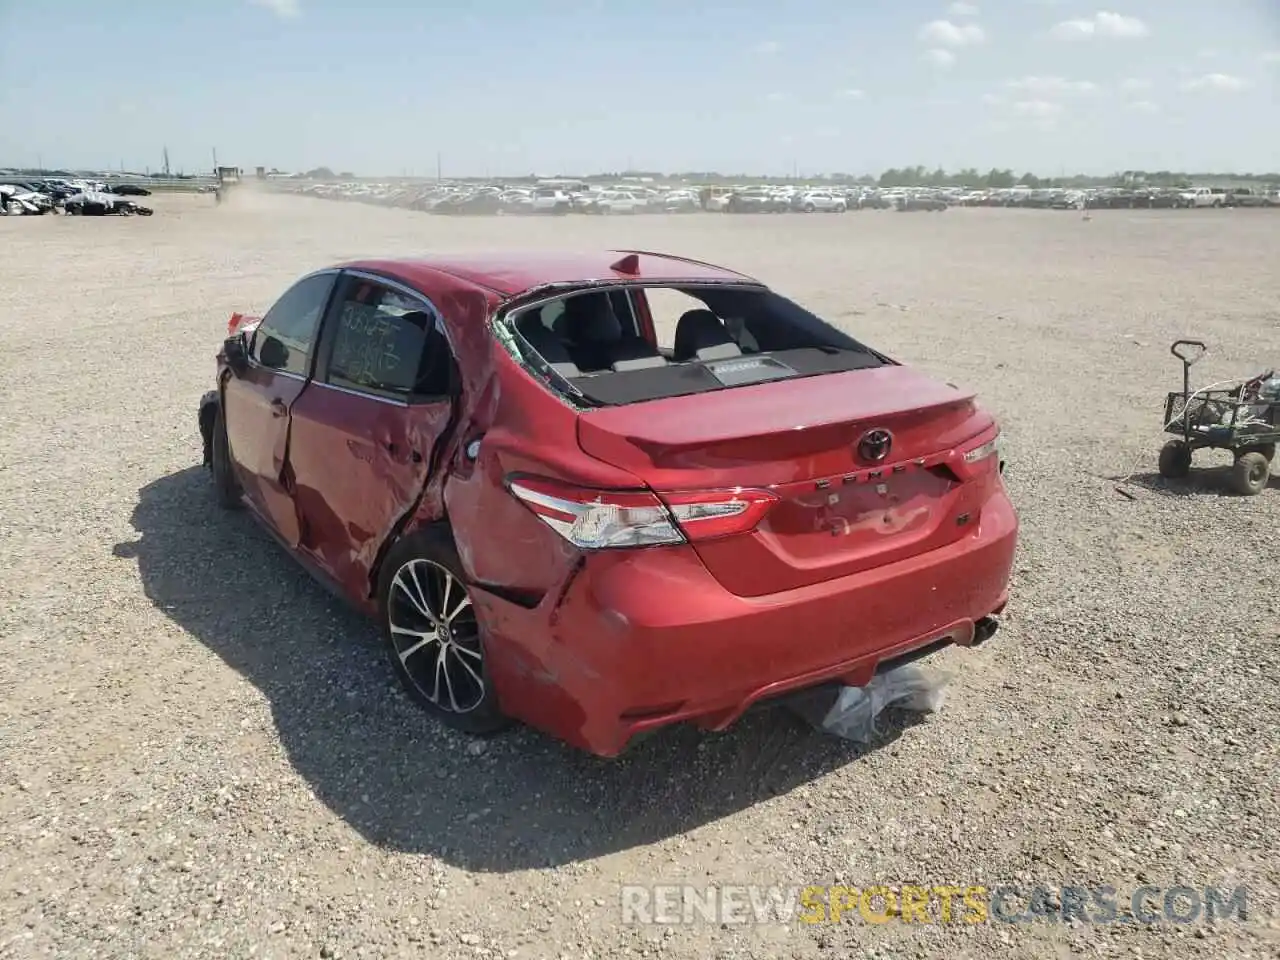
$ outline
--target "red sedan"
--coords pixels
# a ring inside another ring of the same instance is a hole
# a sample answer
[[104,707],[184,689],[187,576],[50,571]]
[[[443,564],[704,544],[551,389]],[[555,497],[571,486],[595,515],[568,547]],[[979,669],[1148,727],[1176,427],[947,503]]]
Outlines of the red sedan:
[[599,755],[616,755],[636,734],[679,721],[722,730],[756,702],[832,681],[864,686],[878,667],[952,643],[969,646],[989,637],[1006,602],[1018,523],[1003,483],[998,426],[968,392],[933,380],[863,344],[748,276],[699,262],[650,252],[500,256],[352,262],[305,276],[260,319],[235,315],[218,360],[217,387],[200,402],[199,422],[218,497],[226,507],[246,506],[309,571],[379,621],[394,671],[415,700],[452,727],[483,735],[516,718]]

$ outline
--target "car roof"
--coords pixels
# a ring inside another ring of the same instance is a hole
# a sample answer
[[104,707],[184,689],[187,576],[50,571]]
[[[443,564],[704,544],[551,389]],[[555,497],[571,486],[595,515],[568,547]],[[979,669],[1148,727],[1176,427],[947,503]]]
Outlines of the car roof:
[[[754,278],[735,271],[683,257],[641,251],[552,252],[520,252],[504,251],[484,254],[439,254],[413,258],[369,260],[344,264],[343,267],[371,270],[393,276],[416,287],[436,288],[442,274],[506,297],[513,297],[535,288],[551,285],[605,280],[647,282],[735,282],[758,283]],[[635,260],[618,270],[622,260],[633,255]]]

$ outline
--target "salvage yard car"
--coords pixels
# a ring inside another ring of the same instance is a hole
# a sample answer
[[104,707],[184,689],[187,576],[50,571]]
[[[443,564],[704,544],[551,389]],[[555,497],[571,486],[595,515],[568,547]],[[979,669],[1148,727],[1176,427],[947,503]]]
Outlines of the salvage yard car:
[[[1007,601],[1018,523],[1003,482],[998,425],[967,390],[933,380],[848,335],[748,275],[679,257],[635,252],[459,256],[353,262],[304,276],[259,319],[233,315],[218,359],[216,385],[199,403],[199,425],[218,500],[227,508],[244,505],[310,572],[379,622],[391,666],[409,694],[440,720],[463,731],[486,735],[517,719],[603,757],[617,755],[636,735],[678,722],[723,730],[754,704],[831,682],[864,686],[878,669],[950,644],[973,645],[989,638]],[[670,345],[659,340],[654,304],[677,292],[697,304],[679,316]]]

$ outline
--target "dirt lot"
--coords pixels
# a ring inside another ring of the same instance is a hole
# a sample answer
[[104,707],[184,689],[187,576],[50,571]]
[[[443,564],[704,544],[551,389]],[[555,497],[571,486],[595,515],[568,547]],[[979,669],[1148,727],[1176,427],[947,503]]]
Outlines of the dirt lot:
[[[863,957],[1276,957],[1280,818],[1278,803],[1280,479],[1258,498],[1225,497],[1220,470],[1173,488],[1153,479],[1163,392],[1179,381],[1166,344],[1180,334],[1205,337],[1217,351],[1196,372],[1200,383],[1280,364],[1280,218],[1263,211],[1061,213],[989,210],[843,216],[464,219],[244,193],[219,209],[209,197],[158,196],[153,219],[0,219],[0,691],[0,957]],[[944,711],[921,722],[898,716],[874,750],[815,734],[785,714],[754,715],[723,736],[664,733],[615,763],[592,760],[522,729],[483,746],[435,727],[394,690],[372,628],[333,602],[243,517],[219,513],[200,460],[195,410],[232,309],[263,310],[297,273],[344,257],[448,248],[637,246],[715,260],[756,274],[900,358],[977,387],[1006,423],[1010,486],[1024,523],[1013,605],[1003,630],[984,648],[937,657],[955,675]],[[1112,884],[1122,905],[1139,885],[1248,886],[1248,919],[1184,925],[1022,923],[824,924],[622,926],[620,884],[1075,884]],[[1129,500],[1108,479],[1135,472]]]

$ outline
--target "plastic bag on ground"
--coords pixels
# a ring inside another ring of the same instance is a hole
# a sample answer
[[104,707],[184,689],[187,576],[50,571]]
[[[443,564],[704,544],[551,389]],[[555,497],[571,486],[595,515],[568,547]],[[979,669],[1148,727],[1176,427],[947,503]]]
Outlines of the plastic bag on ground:
[[933,713],[941,709],[945,699],[945,687],[952,675],[941,672],[928,673],[916,664],[906,664],[875,675],[866,687],[837,686],[805,693],[794,698],[790,704],[793,710],[817,728],[845,739],[860,743],[870,742],[876,735],[876,719],[892,704],[910,711]]

